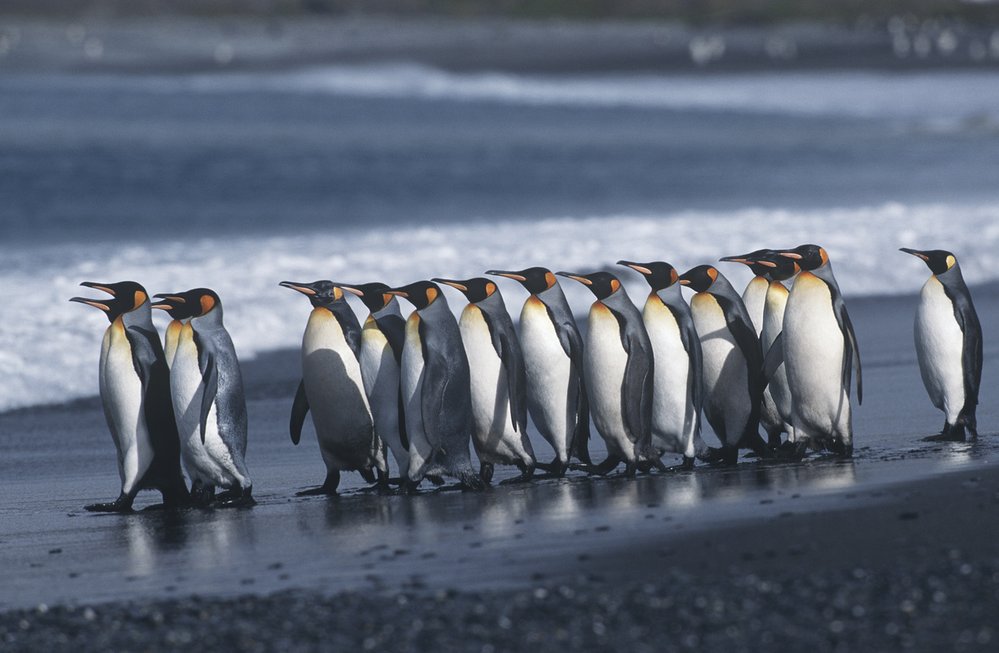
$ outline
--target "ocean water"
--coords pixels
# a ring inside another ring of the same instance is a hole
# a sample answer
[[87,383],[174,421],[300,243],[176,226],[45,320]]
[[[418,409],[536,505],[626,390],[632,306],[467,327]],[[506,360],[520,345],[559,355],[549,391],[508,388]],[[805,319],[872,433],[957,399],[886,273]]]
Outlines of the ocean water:
[[[5,295],[0,328],[0,411],[94,395],[102,314],[65,300],[87,292],[78,282],[135,279],[155,293],[209,285],[220,293],[238,352],[245,357],[298,344],[309,308],[303,298],[276,285],[281,279],[406,282],[431,276],[471,276],[489,268],[535,265],[584,271],[611,266],[618,258],[669,260],[681,268],[761,247],[817,242],[827,247],[847,296],[915,292],[927,275],[921,263],[896,251],[901,245],[957,251],[969,282],[999,280],[999,75],[993,73],[769,73],[703,76],[454,74],[402,64],[258,73],[170,75],[0,75],[0,283]],[[590,303],[585,290],[568,287],[570,301],[581,314]],[[516,284],[501,284],[514,311],[525,296]],[[625,271],[634,298],[646,291]],[[746,272],[726,266],[738,285]]]

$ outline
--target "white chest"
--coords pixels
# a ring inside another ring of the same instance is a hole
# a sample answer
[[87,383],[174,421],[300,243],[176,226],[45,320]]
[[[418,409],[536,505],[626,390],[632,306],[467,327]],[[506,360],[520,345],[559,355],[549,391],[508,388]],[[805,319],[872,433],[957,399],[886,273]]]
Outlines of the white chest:
[[591,401],[591,414],[602,436],[607,440],[627,438],[627,432],[624,426],[622,407],[622,388],[628,357],[621,340],[619,323],[611,311],[599,301],[592,305],[589,315],[586,343],[584,348],[587,384]]
[[915,342],[919,364],[924,383],[933,402],[939,408],[946,410],[950,408],[948,417],[955,417],[964,402],[963,367],[963,333],[954,313],[953,304],[946,294],[944,287],[935,276],[931,276],[922,289],[914,327]]
[[122,324],[117,320],[108,329],[105,339],[106,349],[102,348],[101,387],[109,419],[113,421],[112,430],[117,433],[118,442],[120,447],[135,441],[139,429],[146,429],[142,415],[143,401],[141,380],[134,367],[131,347]]
[[737,366],[729,362],[734,357],[740,357],[735,340],[728,328],[724,312],[714,296],[708,293],[698,293],[692,298],[691,305],[692,316],[702,347],[703,382],[706,390],[711,395],[720,384],[724,384],[733,367],[745,368],[744,362]]

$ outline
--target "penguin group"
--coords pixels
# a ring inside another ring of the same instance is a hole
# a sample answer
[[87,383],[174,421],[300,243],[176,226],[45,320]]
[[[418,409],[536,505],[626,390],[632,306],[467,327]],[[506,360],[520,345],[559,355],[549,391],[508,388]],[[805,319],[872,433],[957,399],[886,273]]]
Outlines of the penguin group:
[[[449,476],[463,488],[477,490],[491,484],[496,464],[516,467],[520,473],[504,483],[529,482],[539,471],[556,478],[573,469],[603,476],[624,465],[624,474],[693,469],[696,462],[733,465],[742,451],[763,459],[801,460],[810,449],[848,458],[853,455],[853,388],[860,405],[864,390],[858,342],[826,249],[810,243],[791,249],[762,249],[720,260],[747,266],[755,274],[741,295],[715,265],[700,265],[682,273],[665,261],[617,263],[644,278],[650,291],[640,311],[614,271],[554,272],[544,267],[486,271],[485,276],[466,279],[433,278],[395,287],[379,282],[283,281],[279,284],[308,298],[311,308],[300,348],[302,377],[292,403],[288,433],[296,445],[310,414],[327,474],[321,484],[299,495],[336,494],[343,471],[354,471],[380,491],[414,492],[424,479],[441,486]],[[141,488],[161,491],[164,507],[252,505],[252,483],[246,466],[247,414],[238,360],[223,322],[221,298],[207,287],[150,297],[140,284],[83,282],[112,299],[72,298],[103,311],[109,319],[100,354],[100,394],[117,453],[122,492],[114,502],[86,506],[92,511],[128,511]],[[955,256],[946,250],[901,250],[924,260],[932,273],[922,291],[914,329],[919,368],[932,403],[945,414],[944,428],[933,439],[961,440],[977,436],[976,410],[982,365],[982,330]],[[594,295],[582,330],[560,286],[559,277],[582,284]],[[515,326],[496,279],[516,280],[528,293]],[[551,447],[551,462],[541,462],[528,433],[533,427]],[[607,458],[595,463],[588,452],[592,426],[605,444]],[[171,315],[162,346],[151,318],[153,307]],[[466,303],[456,320],[442,286],[458,292]],[[708,446],[701,434],[702,417],[712,427],[720,446]],[[368,312],[362,325],[346,297],[356,296]],[[680,466],[668,468],[661,459],[667,453],[683,457]],[[414,309],[404,318],[400,298]],[[684,287],[693,292],[688,303],[680,291]]]

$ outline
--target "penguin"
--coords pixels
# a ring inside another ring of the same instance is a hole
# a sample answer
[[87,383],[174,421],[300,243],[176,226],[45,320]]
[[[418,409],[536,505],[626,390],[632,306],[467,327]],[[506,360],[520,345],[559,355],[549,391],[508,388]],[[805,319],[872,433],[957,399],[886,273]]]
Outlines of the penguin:
[[[768,293],[771,289],[771,283],[768,277],[770,267],[762,263],[761,259],[769,254],[773,250],[762,249],[739,256],[724,257],[719,261],[741,263],[750,268],[754,276],[747,285],[742,295],[742,299],[758,337],[761,338],[762,352],[766,353],[769,343],[762,343],[762,337]],[[781,443],[781,435],[785,430],[785,422],[777,408],[769,387],[763,392],[763,401],[760,412],[760,422],[768,438],[768,443],[771,448],[779,447]]]
[[405,320],[402,316],[397,297],[389,293],[390,287],[383,283],[374,282],[363,284],[335,284],[343,290],[358,296],[369,312],[361,331],[360,359],[361,373],[372,414],[376,436],[387,445],[396,461],[400,478],[406,478],[409,464],[409,442],[406,434],[404,410],[401,398],[400,369],[405,338]]
[[195,309],[186,303],[183,297],[160,293],[154,296],[158,302],[151,307],[164,310],[173,318],[168,325],[164,335],[164,349],[165,357],[168,367],[172,367],[173,361],[184,324],[194,315]]
[[469,302],[463,310],[459,322],[461,337],[470,366],[473,426],[472,440],[480,462],[480,476],[486,484],[491,481],[495,464],[516,465],[521,472],[521,476],[510,481],[529,481],[535,471],[535,456],[527,431],[527,404],[525,367],[520,343],[498,287],[489,279],[478,277],[464,280],[434,278],[434,282],[450,286],[462,292]]
[[171,399],[169,374],[163,349],[152,321],[148,294],[140,284],[130,281],[116,283],[82,282],[82,286],[92,288],[111,295],[111,300],[74,297],[69,300],[103,310],[110,323],[103,336],[99,366],[99,387],[106,420],[116,448],[121,487],[119,497],[113,502],[87,505],[84,509],[94,512],[130,512],[137,492],[146,488],[161,492],[164,508],[176,508],[186,506],[190,497],[181,471],[179,438]]
[[192,481],[192,494],[197,505],[206,506],[215,500],[215,489],[220,487],[226,490],[217,497],[217,506],[253,506],[252,483],[244,461],[247,442],[247,413],[240,368],[232,341],[224,326],[221,300],[214,290],[198,288],[180,293],[167,293],[174,297],[181,297],[195,312],[181,330],[170,376],[170,383],[175,415],[180,437],[182,459]]
[[652,344],[639,312],[631,301],[619,280],[612,273],[601,271],[588,274],[561,272],[555,274],[578,281],[589,288],[596,298],[589,311],[588,329],[584,346],[584,367],[591,414],[598,431],[607,444],[608,457],[602,464],[583,467],[592,473],[607,474],[623,461],[626,465],[626,475],[634,475],[639,466],[665,468],[652,447],[652,426],[654,379],[654,365]]
[[290,424],[291,441],[298,445],[306,414],[311,410],[313,422],[327,474],[322,486],[299,492],[296,496],[336,495],[342,470],[358,471],[368,483],[378,482],[383,489],[387,486],[387,468],[382,446],[375,434],[374,422],[361,372],[361,328],[354,313],[345,300],[343,290],[328,280],[321,280],[310,283],[283,281],[278,284],[307,296],[313,308],[303,336],[302,349],[303,376],[294,399]]
[[973,439],[978,437],[976,415],[983,362],[983,342],[981,326],[971,295],[954,254],[943,250],[918,250],[901,247],[901,251],[922,259],[930,269],[931,275],[922,288],[914,323],[914,338],[920,370],[924,385],[934,406],[945,413],[945,424],[940,434],[926,439],[964,441],[969,431]]
[[586,466],[591,464],[588,448],[589,432],[589,409],[584,377],[583,341],[574,317],[555,275],[543,266],[516,271],[491,270],[485,273],[519,281],[530,294],[523,306],[520,315],[520,340],[524,361],[528,410],[536,428],[553,449],[556,455],[550,464],[537,463],[537,467],[561,477],[569,467],[570,459],[573,455]]
[[792,420],[796,439],[795,456],[801,457],[809,445],[817,449],[826,448],[844,457],[852,457],[853,447],[851,392],[855,370],[858,404],[862,402],[862,374],[859,350],[853,327],[826,251],[818,245],[806,244],[791,250],[778,251],[779,255],[795,261],[800,269],[787,299],[782,332],[768,351],[765,366],[765,375],[769,380],[782,361],[785,366],[792,403]]
[[[800,270],[796,262],[772,251],[757,259],[758,264],[769,269],[767,276],[769,285],[767,292],[761,337],[761,343],[765,357],[783,329],[783,319],[789,291],[784,282],[793,278]],[[783,446],[793,445],[796,441],[792,420],[792,401],[785,368],[781,365],[774,373],[765,391],[765,397],[770,397],[783,423],[782,430],[788,434],[787,442]]]
[[457,322],[439,286],[430,281],[419,281],[387,291],[411,302],[417,308],[407,319],[401,370],[401,379],[410,459],[406,489],[412,491],[424,477],[444,473],[456,478],[466,489],[479,490],[485,488],[482,479],[472,470],[469,446],[472,427],[472,413],[469,365]]
[[643,320],[651,342],[654,355],[654,381],[652,431],[653,444],[659,451],[677,453],[683,456],[682,469],[692,469],[696,455],[703,455],[708,451],[701,436],[702,378],[702,352],[690,309],[680,293],[679,276],[673,266],[664,262],[637,263],[623,260],[617,262],[641,274],[652,288],[643,308]]
[[722,448],[710,456],[727,464],[735,464],[739,448],[750,448],[762,457],[769,455],[766,446],[759,433],[760,411],[764,386],[762,374],[762,350],[747,310],[741,298],[723,274],[711,265],[700,265],[679,276],[679,283],[696,291],[691,301],[691,313],[702,347],[703,408],[705,416],[721,442]]

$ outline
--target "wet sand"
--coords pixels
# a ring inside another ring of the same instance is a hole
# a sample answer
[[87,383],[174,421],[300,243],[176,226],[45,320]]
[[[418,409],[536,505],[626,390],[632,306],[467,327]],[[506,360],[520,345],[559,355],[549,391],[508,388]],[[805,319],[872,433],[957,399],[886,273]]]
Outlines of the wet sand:
[[[910,337],[915,297],[859,299],[849,303],[864,357],[866,402],[856,413],[856,458],[848,462],[820,456],[793,465],[744,460],[734,469],[699,468],[694,472],[626,478],[541,480],[530,485],[495,487],[481,494],[428,490],[416,497],[363,493],[355,474],[347,476],[340,498],[295,498],[294,491],[319,483],[324,472],[311,431],[296,448],[285,433],[298,366],[297,352],[276,353],[246,364],[251,429],[249,459],[259,505],[251,509],[117,515],[87,515],[80,506],[117,494],[113,455],[98,401],[0,414],[4,492],[0,507],[0,564],[6,573],[0,592],[0,642],[37,647],[64,634],[75,648],[127,647],[144,637],[165,647],[172,628],[176,637],[250,637],[255,645],[317,647],[333,618],[336,642],[376,645],[387,637],[397,649],[481,650],[481,643],[524,642],[524,634],[504,626],[499,612],[553,643],[562,631],[596,648],[683,647],[691,635],[697,648],[749,650],[775,637],[791,637],[797,646],[831,650],[870,635],[873,648],[896,647],[907,637],[924,651],[994,640],[981,614],[996,614],[999,547],[994,541],[999,481],[996,397],[997,287],[974,289],[986,337],[980,441],[961,445],[920,442],[943,423],[922,389]],[[549,458],[547,446],[535,440],[540,459]],[[557,601],[562,586],[576,598]],[[512,470],[497,470],[499,480],[516,474]],[[936,602],[935,582],[947,599]],[[156,499],[144,493],[138,508]],[[416,618],[425,626],[411,633]],[[482,620],[482,632],[468,629]]]

